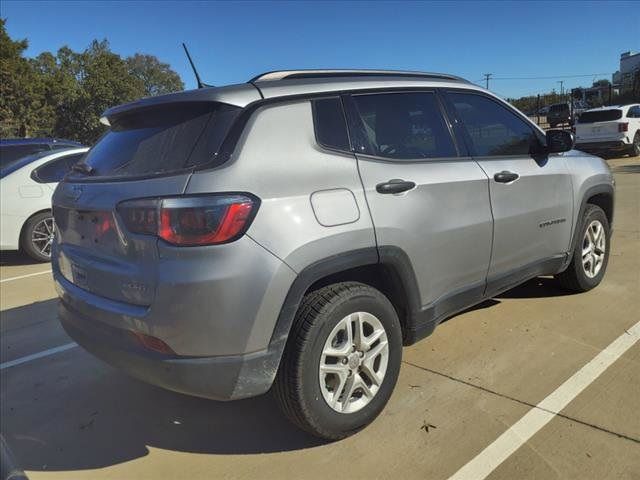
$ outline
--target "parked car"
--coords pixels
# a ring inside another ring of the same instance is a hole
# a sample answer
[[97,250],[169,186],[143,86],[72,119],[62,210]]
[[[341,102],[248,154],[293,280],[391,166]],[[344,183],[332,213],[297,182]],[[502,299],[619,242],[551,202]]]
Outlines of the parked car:
[[551,128],[555,128],[560,125],[564,124],[568,125],[572,125],[574,120],[571,110],[570,104],[566,102],[555,104],[550,106],[547,115],[547,121]]
[[25,157],[3,169],[0,181],[0,250],[21,250],[37,261],[45,262],[50,260],[54,226],[51,208],[51,199],[56,185],[69,170],[73,164],[79,160],[88,149],[82,148],[48,150]]
[[48,152],[61,149],[76,148],[83,148],[82,144],[68,140],[52,138],[22,138],[20,139],[0,139],[0,178],[21,167],[24,164],[18,161],[21,159],[39,152]]
[[575,128],[576,140],[576,148],[583,151],[604,155],[617,154],[628,154],[632,156],[640,156],[640,104],[633,104],[619,106],[603,107],[586,111],[579,118]]
[[59,317],[68,334],[90,352],[140,379],[175,391],[224,401],[261,395],[272,388],[289,420],[320,438],[339,439],[362,429],[382,411],[392,392],[401,366],[402,348],[428,336],[443,319],[536,276],[554,274],[563,287],[582,292],[599,285],[607,267],[613,207],[613,178],[603,159],[572,150],[572,134],[557,129],[545,133],[507,102],[463,79],[451,75],[376,71],[273,71],[238,85],[201,89],[145,99],[106,110],[103,121],[112,127],[56,189],[53,201],[57,230],[53,247],[53,274],[61,300]]

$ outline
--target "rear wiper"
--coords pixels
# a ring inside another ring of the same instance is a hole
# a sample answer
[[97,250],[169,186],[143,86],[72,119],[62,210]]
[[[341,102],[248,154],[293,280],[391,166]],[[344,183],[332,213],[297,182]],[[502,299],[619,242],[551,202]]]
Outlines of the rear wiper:
[[81,163],[77,163],[72,166],[72,170],[75,171],[82,173],[86,175],[90,175],[94,172],[94,168],[87,164],[83,162],[79,162]]

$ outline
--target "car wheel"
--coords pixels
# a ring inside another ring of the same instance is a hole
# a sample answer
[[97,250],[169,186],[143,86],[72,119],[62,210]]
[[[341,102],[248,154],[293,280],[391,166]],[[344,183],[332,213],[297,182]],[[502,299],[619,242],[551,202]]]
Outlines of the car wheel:
[[295,425],[320,438],[331,440],[341,439],[358,431],[373,421],[385,406],[394,388],[400,368],[402,352],[402,336],[398,316],[390,301],[378,290],[360,283],[345,282],[326,286],[305,296],[297,313],[274,386],[274,391],[284,413]]
[[640,131],[637,131],[635,135],[634,136],[632,145],[630,149],[630,155],[635,157],[636,156],[640,156]]
[[20,245],[22,250],[33,259],[39,262],[49,262],[51,259],[51,249],[53,241],[55,228],[53,218],[51,212],[42,212],[34,215],[28,219],[23,228]]
[[578,233],[571,263],[565,271],[555,276],[562,287],[573,291],[582,292],[590,290],[599,284],[604,276],[608,262],[610,248],[610,227],[604,211],[596,205],[588,204],[583,215],[581,227]]

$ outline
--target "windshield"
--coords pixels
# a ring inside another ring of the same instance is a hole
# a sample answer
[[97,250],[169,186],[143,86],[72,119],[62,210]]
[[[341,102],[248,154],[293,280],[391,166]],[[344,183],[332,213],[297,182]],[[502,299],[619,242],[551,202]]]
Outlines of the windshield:
[[578,119],[578,123],[582,124],[589,123],[601,122],[619,120],[622,116],[622,110],[618,109],[608,109],[606,110],[594,111],[590,111],[582,113]]
[[88,153],[84,161],[92,176],[134,176],[159,174],[181,170],[202,165],[212,160],[220,148],[233,121],[241,110],[239,107],[208,102],[164,105],[136,111],[122,115],[114,120],[110,129]]

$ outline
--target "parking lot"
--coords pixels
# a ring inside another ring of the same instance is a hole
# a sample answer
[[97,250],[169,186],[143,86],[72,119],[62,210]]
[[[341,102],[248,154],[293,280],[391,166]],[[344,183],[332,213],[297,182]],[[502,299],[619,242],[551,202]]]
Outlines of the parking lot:
[[387,408],[369,428],[343,441],[327,444],[294,429],[280,414],[272,396],[223,404],[176,394],[134,380],[100,362],[73,344],[57,322],[55,293],[47,264],[33,264],[18,254],[3,254],[0,270],[1,340],[1,430],[18,466],[32,479],[47,478],[154,478],[410,478],[447,479],[459,472],[457,478],[524,479],[640,479],[640,298],[640,162],[636,157],[608,160],[616,176],[616,206],[611,258],[604,282],[592,292],[575,295],[556,289],[552,279],[540,278],[505,293],[441,324],[431,337],[405,350],[399,382]]

